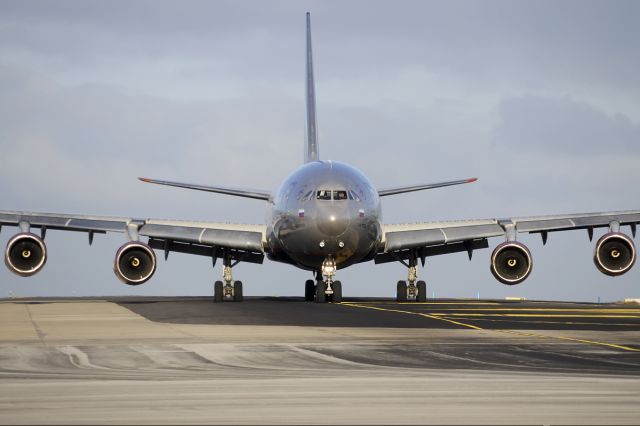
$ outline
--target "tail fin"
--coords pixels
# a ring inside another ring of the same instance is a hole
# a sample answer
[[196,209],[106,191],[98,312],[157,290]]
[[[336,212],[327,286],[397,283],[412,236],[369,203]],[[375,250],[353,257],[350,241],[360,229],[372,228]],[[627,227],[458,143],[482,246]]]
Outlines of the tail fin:
[[306,125],[305,150],[304,161],[307,163],[319,160],[319,151],[317,131],[316,118],[315,84],[314,84],[312,52],[310,18],[310,14],[308,11],[306,14]]

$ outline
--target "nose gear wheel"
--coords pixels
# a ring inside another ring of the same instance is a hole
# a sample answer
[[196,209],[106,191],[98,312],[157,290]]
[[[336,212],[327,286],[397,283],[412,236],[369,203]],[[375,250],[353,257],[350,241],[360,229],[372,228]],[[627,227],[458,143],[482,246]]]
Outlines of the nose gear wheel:
[[321,303],[327,302],[340,303],[342,300],[342,285],[340,281],[334,281],[333,279],[337,270],[337,265],[332,255],[329,255],[323,262],[320,270],[316,272],[316,282],[314,290],[311,288],[313,281],[309,280],[305,283],[305,300],[311,301],[315,295],[315,303]]

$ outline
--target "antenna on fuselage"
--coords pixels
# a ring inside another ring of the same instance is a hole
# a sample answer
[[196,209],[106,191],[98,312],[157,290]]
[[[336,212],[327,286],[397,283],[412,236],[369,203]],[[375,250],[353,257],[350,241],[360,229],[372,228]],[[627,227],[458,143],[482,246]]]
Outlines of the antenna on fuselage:
[[319,152],[317,130],[316,111],[315,88],[313,72],[312,46],[311,41],[310,13],[308,11],[306,14],[306,100],[306,123],[305,146],[305,152],[304,159],[305,163],[316,161],[319,159]]

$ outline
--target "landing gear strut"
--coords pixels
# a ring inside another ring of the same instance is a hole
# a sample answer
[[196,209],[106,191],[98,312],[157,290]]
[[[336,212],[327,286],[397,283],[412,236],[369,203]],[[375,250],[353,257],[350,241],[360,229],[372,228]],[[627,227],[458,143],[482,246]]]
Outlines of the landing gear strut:
[[417,281],[417,260],[415,256],[411,256],[408,264],[404,264],[408,267],[408,277],[407,281],[398,281],[397,286],[397,296],[396,298],[398,302],[405,302],[409,300],[414,300],[417,302],[426,302],[427,296],[426,284],[424,280]]
[[[323,303],[329,301],[336,303],[340,303],[342,300],[342,286],[340,281],[334,281],[333,278],[335,276],[337,268],[336,263],[332,256],[328,256],[323,262],[321,270],[316,272],[315,299],[315,303]],[[305,283],[305,300],[313,300],[311,294],[310,280]]]
[[214,302],[222,302],[226,300],[237,302],[243,302],[243,285],[241,281],[233,281],[232,272],[232,267],[239,263],[238,261],[232,263],[230,256],[226,256],[222,258],[224,263],[223,272],[223,281],[216,281],[214,285]]

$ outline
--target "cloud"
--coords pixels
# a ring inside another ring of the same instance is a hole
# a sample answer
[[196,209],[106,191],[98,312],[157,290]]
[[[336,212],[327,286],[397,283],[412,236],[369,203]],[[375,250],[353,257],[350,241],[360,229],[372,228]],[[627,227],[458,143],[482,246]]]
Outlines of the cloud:
[[[282,175],[273,171],[263,159],[276,157],[290,168],[298,164],[303,152],[298,142],[302,131],[302,114],[285,94],[254,91],[250,102],[239,100],[232,101],[188,102],[141,95],[132,95],[112,87],[87,85],[67,87],[36,73],[3,65],[0,69],[0,90],[7,95],[0,98],[0,134],[5,154],[0,161],[0,174],[8,185],[3,185],[5,203],[13,202],[6,195],[9,191],[15,196],[45,199],[56,193],[62,194],[65,202],[81,199],[96,208],[118,202],[134,203],[140,208],[149,189],[135,180],[138,175],[145,175],[246,187],[265,185],[268,189],[275,188]],[[254,173],[264,178],[255,180]]]
[[533,96],[506,99],[499,106],[500,122],[495,131],[495,141],[500,148],[506,148],[516,152],[530,153],[535,152],[553,152],[577,157],[588,156],[640,156],[640,125],[622,113],[611,115],[587,103],[568,98],[553,98]]
[[[321,156],[355,164],[378,186],[408,184],[478,176],[478,183],[384,199],[385,221],[397,222],[637,208],[640,64],[636,2],[547,1],[429,2],[286,2],[133,1],[117,5],[81,1],[35,2],[21,0],[0,2],[0,197],[3,209],[232,221],[259,223],[264,220],[264,205],[254,201],[141,184],[138,175],[187,181],[273,189],[301,162],[304,118],[304,11],[312,11]],[[497,284],[488,272],[488,252],[478,252],[470,263],[463,254],[431,259],[422,276],[439,296],[501,297],[508,295],[594,300],[598,294],[612,299],[634,295],[637,270],[617,280],[615,287],[590,264],[591,249],[582,233],[552,236],[543,250],[538,238],[521,237],[534,251],[537,272],[517,290]],[[122,287],[111,274],[110,263],[122,236],[98,238],[88,257],[78,263],[78,246],[84,251],[86,236],[50,232],[51,258],[43,274],[23,281],[2,270],[3,290],[33,294],[209,294],[214,276],[208,259],[173,255],[148,285],[138,288]],[[261,266],[240,264],[236,272],[249,294],[300,294],[308,273],[269,261]],[[394,283],[407,273],[401,265],[357,266],[340,272],[347,295],[393,295]]]

